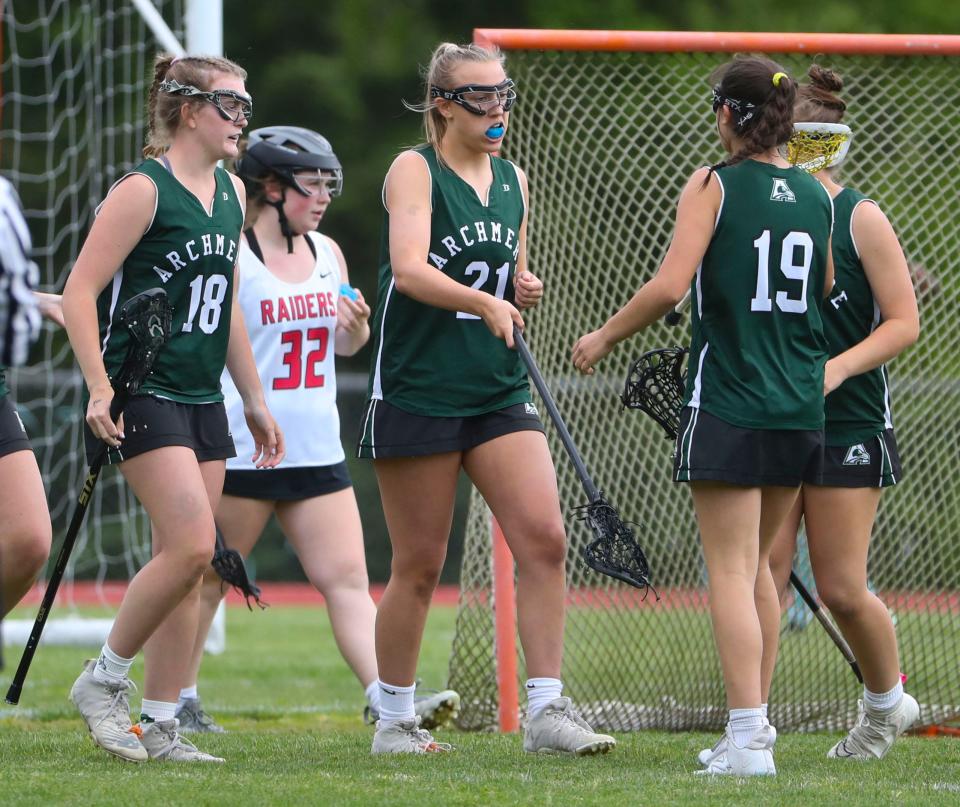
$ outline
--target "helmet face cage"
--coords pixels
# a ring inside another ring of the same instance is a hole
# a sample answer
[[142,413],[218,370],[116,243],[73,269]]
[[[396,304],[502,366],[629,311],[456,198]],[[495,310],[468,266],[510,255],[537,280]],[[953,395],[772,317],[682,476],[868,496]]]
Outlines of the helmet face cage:
[[159,91],[174,95],[181,95],[185,97],[195,97],[213,104],[223,120],[238,123],[242,117],[248,121],[252,119],[253,107],[252,98],[234,91],[224,89],[209,91],[203,91],[191,85],[184,85],[173,79],[160,83]]
[[811,173],[836,166],[844,160],[847,154],[852,136],[852,130],[844,124],[801,122],[794,124],[794,133],[790,139],[782,148],[783,155],[790,163]]
[[289,178],[293,188],[305,196],[313,196],[320,195],[324,186],[331,197],[337,197],[341,195],[343,186],[343,178],[342,169],[317,169],[312,167],[290,168]]
[[300,127],[284,126],[262,127],[250,132],[247,149],[236,165],[236,172],[245,180],[260,182],[269,173],[273,173],[285,184],[305,197],[321,194],[324,182],[331,197],[340,196],[343,188],[343,174],[341,165],[329,142],[316,132]]
[[491,110],[501,105],[505,113],[512,108],[518,97],[513,79],[508,79],[496,85],[466,85],[448,90],[432,84],[430,91],[431,98],[443,98],[458,104],[473,114],[480,116],[485,115]]

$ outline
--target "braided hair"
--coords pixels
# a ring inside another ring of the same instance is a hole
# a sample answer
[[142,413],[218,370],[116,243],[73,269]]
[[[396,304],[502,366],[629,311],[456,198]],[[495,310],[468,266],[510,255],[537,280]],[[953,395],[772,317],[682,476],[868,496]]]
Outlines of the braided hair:
[[721,168],[734,165],[744,160],[787,142],[793,133],[794,104],[797,96],[797,85],[776,62],[764,57],[740,56],[716,69],[709,78],[714,85],[715,104],[724,105],[731,109],[733,130],[742,143],[741,148],[725,160],[710,166],[704,185],[708,182],[711,174]]

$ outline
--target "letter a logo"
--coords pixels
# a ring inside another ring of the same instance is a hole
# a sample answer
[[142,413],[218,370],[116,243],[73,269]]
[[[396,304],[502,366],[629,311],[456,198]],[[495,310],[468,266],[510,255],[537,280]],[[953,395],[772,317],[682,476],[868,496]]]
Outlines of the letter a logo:
[[870,455],[862,443],[851,446],[848,450],[842,465],[849,466],[869,465],[871,460]]
[[796,199],[795,195],[789,187],[786,180],[782,178],[773,178],[772,192],[770,198],[773,201],[788,202],[795,203]]

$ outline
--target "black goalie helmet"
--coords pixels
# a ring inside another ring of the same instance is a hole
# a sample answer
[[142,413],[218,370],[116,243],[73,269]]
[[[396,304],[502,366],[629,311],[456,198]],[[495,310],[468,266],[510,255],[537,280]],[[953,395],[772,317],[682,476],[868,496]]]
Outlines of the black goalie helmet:
[[322,178],[329,181],[330,196],[338,196],[342,192],[343,180],[342,167],[329,142],[323,136],[306,128],[290,126],[271,126],[250,131],[247,148],[236,164],[235,171],[244,181],[259,182],[269,173],[274,173],[288,185],[306,197],[314,194],[300,183],[300,178],[315,172]]

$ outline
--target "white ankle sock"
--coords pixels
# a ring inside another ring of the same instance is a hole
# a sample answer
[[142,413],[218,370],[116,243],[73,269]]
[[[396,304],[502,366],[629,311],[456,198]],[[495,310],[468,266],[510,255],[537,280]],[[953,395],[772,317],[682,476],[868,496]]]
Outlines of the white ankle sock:
[[762,703],[760,708],[761,708],[762,717],[763,717],[765,724],[769,724],[768,715],[768,703]]
[[552,701],[561,696],[563,687],[561,680],[553,678],[531,678],[526,681],[526,689],[528,705],[528,714],[531,718],[537,714]]
[[172,719],[174,718],[177,704],[172,702],[165,702],[143,699],[142,701],[140,718],[141,722],[159,722]]
[[375,712],[380,713],[381,701],[379,683],[376,679],[365,688],[365,695],[370,709]]
[[898,705],[903,696],[904,692],[902,683],[898,681],[894,688],[884,693],[874,693],[864,688],[864,701],[865,705],[869,710],[882,712],[891,710]]
[[381,680],[377,680],[380,696],[380,723],[389,723],[412,719],[415,717],[414,698],[415,685],[405,686],[399,686],[386,683]]
[[734,744],[739,748],[743,748],[749,744],[757,730],[763,727],[764,719],[761,708],[747,708],[743,709],[729,709],[729,724],[733,737]]
[[118,655],[105,643],[98,658],[93,672],[94,678],[102,683],[122,681],[128,677],[129,671],[135,658],[125,658]]
[[196,684],[191,687],[181,689],[179,694],[178,703],[181,703],[186,700],[191,699],[195,700],[198,699],[198,688]]

